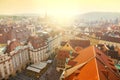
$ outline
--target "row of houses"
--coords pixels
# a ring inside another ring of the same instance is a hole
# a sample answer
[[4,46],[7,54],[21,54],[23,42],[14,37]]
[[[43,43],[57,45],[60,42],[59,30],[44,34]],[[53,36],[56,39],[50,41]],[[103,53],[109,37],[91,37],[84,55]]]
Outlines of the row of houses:
[[47,37],[47,39],[46,40],[39,36],[30,36],[26,42],[25,44],[20,44],[22,43],[18,40],[14,39],[12,41],[8,41],[8,43],[6,47],[4,47],[3,54],[1,51],[0,56],[0,80],[5,79],[7,79],[12,76],[16,75],[16,73],[20,72],[25,69],[28,65],[38,63],[42,61],[44,61],[48,59],[52,54],[55,54],[55,49],[59,48],[61,40],[62,40],[61,34],[56,34],[56,35],[51,37]]
[[28,38],[30,36],[30,32],[25,26],[21,27],[18,25],[16,26],[9,26],[11,27],[5,26],[0,26],[0,44],[6,44],[8,40],[11,40],[16,39],[20,41],[21,42],[25,42]]

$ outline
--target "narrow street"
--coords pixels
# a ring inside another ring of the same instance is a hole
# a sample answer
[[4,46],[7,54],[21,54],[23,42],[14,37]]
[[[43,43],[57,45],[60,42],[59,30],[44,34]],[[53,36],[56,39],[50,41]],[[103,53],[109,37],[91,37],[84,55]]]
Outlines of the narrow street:
[[41,80],[59,80],[59,78],[62,72],[58,72],[56,69],[55,63],[55,59],[54,58],[52,65],[50,65],[50,66],[46,72],[38,79]]

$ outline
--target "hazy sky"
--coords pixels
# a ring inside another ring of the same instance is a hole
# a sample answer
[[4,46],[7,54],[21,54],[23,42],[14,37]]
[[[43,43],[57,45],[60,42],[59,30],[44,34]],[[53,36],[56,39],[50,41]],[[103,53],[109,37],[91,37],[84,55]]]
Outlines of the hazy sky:
[[71,15],[81,13],[91,12],[93,11],[98,12],[96,11],[113,12],[120,12],[120,0],[0,0],[0,14],[8,14],[25,13],[43,13],[47,12],[49,14],[60,14]]

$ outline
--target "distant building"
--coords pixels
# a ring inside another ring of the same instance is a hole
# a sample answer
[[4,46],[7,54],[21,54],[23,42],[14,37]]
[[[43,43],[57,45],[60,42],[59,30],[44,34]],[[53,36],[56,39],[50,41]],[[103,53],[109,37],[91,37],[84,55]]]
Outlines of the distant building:
[[13,27],[1,26],[0,27],[0,43],[3,44],[7,44],[7,41],[10,40],[16,39],[20,41],[20,42],[24,42],[23,43],[27,41],[28,37],[30,36],[30,32],[29,31],[26,27],[22,26],[22,27],[18,25],[19,26],[15,25],[15,27],[13,24]]
[[26,28],[30,31],[31,35],[35,36],[36,34],[36,29],[34,25],[27,25]]
[[69,29],[71,30],[65,30],[62,34],[62,41],[67,41],[71,39],[74,39],[76,37],[74,36],[78,34],[77,30],[73,29]]

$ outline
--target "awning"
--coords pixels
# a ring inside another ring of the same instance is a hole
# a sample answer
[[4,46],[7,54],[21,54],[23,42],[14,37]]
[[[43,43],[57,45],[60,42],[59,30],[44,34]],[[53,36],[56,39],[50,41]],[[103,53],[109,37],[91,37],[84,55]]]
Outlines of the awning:
[[42,69],[46,67],[47,63],[48,62],[42,62],[38,63],[31,65],[31,67],[38,68],[38,69]]
[[47,62],[41,62],[39,63],[33,64],[27,67],[27,70],[30,70],[34,72],[41,73],[39,72],[47,66]]
[[39,69],[34,68],[30,66],[29,67],[28,65],[27,70],[31,70],[31,71],[39,73],[41,70]]

